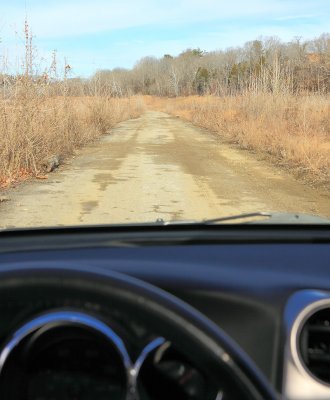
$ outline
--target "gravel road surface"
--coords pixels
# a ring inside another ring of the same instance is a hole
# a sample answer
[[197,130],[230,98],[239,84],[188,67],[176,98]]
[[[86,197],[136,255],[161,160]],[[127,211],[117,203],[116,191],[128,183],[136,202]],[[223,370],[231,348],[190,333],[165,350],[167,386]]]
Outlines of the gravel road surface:
[[214,135],[185,122],[161,112],[149,111],[139,118],[118,124],[108,135],[78,151],[75,157],[49,175],[47,180],[27,182],[7,192],[8,201],[0,202],[0,227],[77,225],[121,223],[155,221],[158,217],[167,221],[178,220],[197,220],[254,211],[277,211],[316,214],[330,217],[330,196],[328,192],[314,189],[296,180],[288,173],[279,168],[275,168],[269,163],[248,152],[223,143]]

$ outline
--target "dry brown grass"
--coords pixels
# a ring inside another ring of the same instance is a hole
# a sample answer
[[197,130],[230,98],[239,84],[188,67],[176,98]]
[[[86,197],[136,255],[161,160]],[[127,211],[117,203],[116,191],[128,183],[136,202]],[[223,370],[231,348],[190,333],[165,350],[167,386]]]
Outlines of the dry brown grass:
[[0,187],[5,187],[16,181],[31,176],[37,176],[42,175],[42,163],[48,156],[59,155],[62,159],[72,154],[74,150],[101,135],[106,133],[118,122],[139,116],[143,111],[143,103],[139,97],[118,99],[95,96],[75,98],[64,96],[51,97],[46,88],[29,82],[19,82],[13,88],[11,97],[0,99]]
[[231,97],[189,97],[165,99],[146,97],[145,102],[151,108],[162,110],[192,122],[197,125],[217,133],[227,140],[237,144],[241,147],[270,155],[273,161],[282,166],[287,167],[314,182],[329,184],[330,180],[330,98],[322,95],[295,96],[286,94],[276,96],[268,93],[248,94]]
[[[63,76],[59,79],[56,51],[53,53],[50,67],[41,75],[35,73],[34,68],[37,63],[32,34],[27,20],[24,22],[25,56],[22,65],[22,70],[16,76],[0,73],[0,188],[9,187],[11,183],[34,176],[44,178],[42,167],[47,159],[53,159],[62,160],[72,154],[74,150],[101,135],[106,133],[118,122],[139,116],[144,110],[143,102],[140,97],[124,98],[115,98],[100,96],[100,88],[89,88],[93,96],[69,97],[70,87],[68,77],[72,68],[65,60]],[[84,93],[84,86],[82,81],[80,85],[79,92]],[[6,65],[2,65],[2,70],[6,71]]]

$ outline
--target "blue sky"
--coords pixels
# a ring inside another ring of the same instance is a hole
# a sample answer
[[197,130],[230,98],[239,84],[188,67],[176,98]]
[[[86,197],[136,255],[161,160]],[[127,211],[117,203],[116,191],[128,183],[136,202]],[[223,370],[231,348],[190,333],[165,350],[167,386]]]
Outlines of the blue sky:
[[[330,0],[157,0],[51,0],[1,0],[0,23],[0,56],[6,59],[10,69],[17,69],[20,63],[19,59],[24,37],[22,32],[26,14],[35,37],[35,42],[40,58],[49,59],[52,50],[56,49],[61,60],[66,56],[73,69],[73,76],[88,76],[98,69],[113,68],[117,66],[131,68],[140,57],[152,55],[159,57],[167,53],[176,55],[187,48],[199,47],[207,51],[241,45],[260,36],[277,36],[286,42],[296,36],[310,39],[330,30]],[[40,70],[46,65],[46,61],[40,61]]]

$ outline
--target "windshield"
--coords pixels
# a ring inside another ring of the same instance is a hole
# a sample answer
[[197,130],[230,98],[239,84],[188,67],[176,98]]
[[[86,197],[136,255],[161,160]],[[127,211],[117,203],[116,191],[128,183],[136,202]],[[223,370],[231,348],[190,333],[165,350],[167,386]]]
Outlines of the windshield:
[[327,0],[216,1],[212,0],[139,0],[73,0],[12,0],[1,5],[0,35],[0,228],[8,228],[136,223],[213,220],[241,223],[245,218],[227,218],[243,214],[277,215],[276,222],[298,223],[300,214],[327,220],[330,216],[330,4]]

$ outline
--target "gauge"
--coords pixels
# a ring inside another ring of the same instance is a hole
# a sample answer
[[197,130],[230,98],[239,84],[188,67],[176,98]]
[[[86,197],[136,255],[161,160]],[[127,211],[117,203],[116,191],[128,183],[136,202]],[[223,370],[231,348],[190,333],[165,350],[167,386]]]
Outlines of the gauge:
[[[1,399],[11,398],[33,400],[49,400],[62,399],[78,400],[90,399],[97,400],[114,399],[124,399],[126,394],[126,371],[117,350],[114,345],[97,333],[79,326],[66,325],[54,327],[50,329],[40,329],[27,337],[15,350],[6,365],[1,381],[7,392],[2,394]],[[18,375],[20,377],[18,386],[17,381]]]

